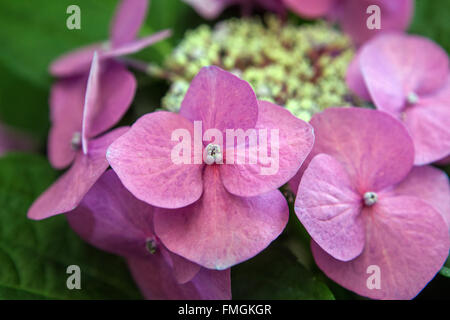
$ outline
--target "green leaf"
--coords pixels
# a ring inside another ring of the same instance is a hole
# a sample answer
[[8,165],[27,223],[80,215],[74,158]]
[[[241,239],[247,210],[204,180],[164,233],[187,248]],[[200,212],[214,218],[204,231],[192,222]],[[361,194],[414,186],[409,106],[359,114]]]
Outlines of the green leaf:
[[[110,20],[117,1],[111,0],[94,1],[90,0],[43,0],[39,1],[27,0],[20,1],[0,1],[0,36],[1,42],[0,61],[14,73],[40,86],[49,86],[50,78],[47,71],[50,62],[58,56],[75,48],[96,42],[107,40]],[[79,6],[81,11],[81,30],[69,30],[66,26],[66,21],[69,16],[66,12],[67,7],[73,4]]]
[[294,300],[299,299],[303,300],[316,299],[334,299],[333,294],[324,283],[299,263],[293,255],[285,248],[278,243],[274,243],[267,249],[254,258],[237,266],[232,268],[232,287],[234,299],[281,299]]
[[20,129],[32,134],[33,138],[39,139],[41,143],[44,142],[48,132],[49,122],[48,99],[48,92],[43,88],[36,86],[32,83],[16,76],[7,69],[0,65],[0,74],[3,74],[0,78],[0,118],[1,122]]
[[440,274],[446,277],[450,278],[450,255],[447,259],[446,263],[444,265],[440,271]]
[[448,12],[450,12],[450,1],[441,1],[415,0],[415,8],[413,21],[410,28],[410,33],[418,34],[433,39],[448,52],[450,52],[450,20],[448,17]]
[[[0,158],[0,299],[124,299],[140,297],[124,262],[121,258],[102,252],[84,243],[69,227],[63,215],[40,221],[34,221],[26,219],[26,212],[31,203],[56,177],[55,171],[50,167],[45,159],[39,156],[15,153]],[[81,290],[69,290],[66,286],[67,279],[70,275],[65,273],[69,265],[78,265],[81,270]]]

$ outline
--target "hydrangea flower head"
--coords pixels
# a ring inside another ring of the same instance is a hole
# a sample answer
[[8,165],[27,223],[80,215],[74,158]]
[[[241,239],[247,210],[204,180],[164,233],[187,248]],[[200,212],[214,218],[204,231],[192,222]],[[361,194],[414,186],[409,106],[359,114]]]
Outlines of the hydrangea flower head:
[[[448,223],[450,219],[449,181],[445,174],[432,167],[419,167],[413,169],[414,149],[410,136],[402,124],[393,117],[380,111],[358,108],[331,108],[312,117],[311,123],[315,130],[316,140],[309,165],[303,174],[298,190],[295,206],[296,214],[313,239],[311,246],[316,263],[330,278],[345,287],[361,295],[377,299],[411,299],[419,293],[440,269],[447,258],[450,244]],[[367,284],[370,269],[374,266],[380,269],[381,287],[375,289]]]
[[362,98],[373,101],[377,109],[388,112],[404,122],[414,140],[415,154],[415,164],[420,165],[438,161],[450,155],[450,88],[449,63],[447,53],[432,41],[422,37],[394,33],[380,35],[367,43],[362,47],[349,68],[347,76],[347,82],[350,88]]
[[[338,22],[344,32],[350,35],[356,44],[361,44],[379,33],[387,31],[402,31],[407,28],[412,17],[414,0],[397,0],[393,1],[389,0],[284,0],[284,3],[295,12],[302,16],[309,18],[315,18],[324,17],[330,20]],[[367,12],[368,8],[373,5],[380,7],[380,16],[381,24],[380,29],[369,29],[367,26],[367,20],[370,16]]]
[[[262,250],[282,232],[288,220],[288,207],[285,199],[277,189],[295,174],[312,147],[314,138],[311,127],[305,122],[296,118],[283,108],[265,101],[258,101],[250,85],[232,74],[213,66],[203,68],[193,80],[181,106],[180,113],[156,112],[143,116],[134,124],[129,132],[114,142],[108,150],[107,157],[110,164],[128,190],[141,200],[162,208],[156,212],[154,221],[156,234],[169,250],[205,267],[213,269],[224,269],[250,258]],[[266,157],[250,158],[257,149],[260,156],[265,142],[266,152],[270,149],[273,156],[279,155],[276,166]],[[231,138],[224,141],[218,137],[225,136],[228,131],[246,133],[250,136],[242,140]],[[179,144],[185,144],[186,148],[183,152],[184,161],[173,161],[173,153],[177,154]],[[256,141],[251,138],[253,132],[262,132]],[[262,173],[272,168],[270,174]],[[242,148],[249,152],[239,152]],[[265,131],[267,136],[261,138]],[[206,134],[198,134],[198,130]]]
[[[99,81],[100,68],[97,54],[94,53],[85,95],[83,113],[73,120],[79,120],[78,127],[71,126],[72,121],[68,123],[60,122],[63,113],[74,114],[75,110],[55,110],[54,116],[56,131],[61,133],[62,137],[55,137],[55,141],[60,145],[62,150],[67,151],[66,159],[69,163],[73,161],[72,167],[34,202],[28,212],[28,217],[32,219],[43,219],[58,214],[73,210],[96,181],[109,166],[106,160],[106,150],[113,141],[125,132],[128,128],[118,128],[104,135],[100,135],[114,124],[110,114],[114,109],[102,109],[106,105],[99,102],[99,90],[101,85]],[[118,106],[121,101],[111,101],[110,106]]]
[[123,186],[115,173],[111,169],[103,174],[76,209],[66,215],[71,227],[85,240],[98,248],[124,257],[128,264],[134,278],[146,299],[231,299],[230,270],[218,271],[203,268],[167,250],[154,233],[153,224],[154,207],[138,200],[127,190]]

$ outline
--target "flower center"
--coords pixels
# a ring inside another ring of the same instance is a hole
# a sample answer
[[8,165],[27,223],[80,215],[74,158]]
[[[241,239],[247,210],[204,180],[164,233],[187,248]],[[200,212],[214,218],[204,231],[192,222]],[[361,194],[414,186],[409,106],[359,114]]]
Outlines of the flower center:
[[205,163],[209,165],[216,163],[217,164],[221,164],[223,159],[222,153],[219,145],[209,143],[205,149],[204,158]]
[[410,92],[407,96],[407,102],[410,104],[415,104],[417,103],[419,99],[418,95],[414,92]]
[[151,254],[155,254],[155,253],[157,249],[157,245],[156,240],[152,239],[147,239],[146,243],[146,247],[147,251]]
[[364,199],[364,204],[367,206],[371,206],[375,204],[377,202],[378,198],[377,194],[374,192],[366,192],[363,197]]
[[71,142],[71,146],[73,150],[78,150],[80,148],[81,144],[81,133],[79,132],[75,132],[72,137]]

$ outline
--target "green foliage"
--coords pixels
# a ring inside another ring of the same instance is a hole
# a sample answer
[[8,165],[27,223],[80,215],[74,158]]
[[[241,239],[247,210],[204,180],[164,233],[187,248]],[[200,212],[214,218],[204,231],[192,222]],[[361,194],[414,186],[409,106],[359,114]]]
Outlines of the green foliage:
[[[22,154],[8,154],[0,160],[0,299],[117,299],[140,298],[139,294],[122,259],[99,251],[83,242],[69,227],[64,216],[58,216],[42,221],[34,221],[26,219],[26,213],[33,200],[53,181],[56,175],[49,165],[46,159],[39,156]],[[78,265],[81,269],[81,290],[69,290],[66,286],[67,277],[66,270],[69,265]]]
[[415,9],[413,21],[409,30],[411,33],[418,34],[433,39],[449,53],[450,51],[450,21],[449,17],[450,7],[450,1],[441,1],[419,0],[415,0]]
[[234,299],[276,299],[291,300],[334,299],[333,295],[326,285],[299,263],[293,255],[285,248],[278,243],[275,243],[254,258],[237,266],[232,269],[232,287]]

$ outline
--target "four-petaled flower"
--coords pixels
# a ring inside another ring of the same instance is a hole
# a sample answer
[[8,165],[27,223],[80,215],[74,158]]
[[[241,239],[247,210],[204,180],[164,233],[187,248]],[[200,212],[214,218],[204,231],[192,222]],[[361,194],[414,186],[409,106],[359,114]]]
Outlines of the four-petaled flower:
[[392,33],[379,36],[365,44],[360,50],[349,67],[347,75],[347,82],[350,88],[362,98],[373,102],[378,109],[389,113],[403,121],[413,138],[415,150],[415,165],[422,165],[440,160],[450,155],[450,80],[448,56],[445,51],[433,42],[423,37]]
[[[295,202],[296,214],[313,239],[311,247],[317,265],[332,279],[343,286],[361,295],[378,299],[411,299],[419,293],[441,268],[449,252],[450,190],[447,175],[432,167],[413,167],[414,147],[408,132],[400,122],[388,114],[380,111],[358,108],[332,108],[312,117],[311,123],[314,128],[316,138],[314,147],[309,157],[310,162],[302,177]],[[381,287],[375,290],[366,285],[368,267],[374,265],[379,266],[381,274]]]
[[[278,188],[288,181],[297,171],[312,148],[314,138],[311,126],[305,122],[292,116],[286,109],[268,102],[258,100],[248,83],[217,67],[204,67],[193,80],[181,106],[180,113],[157,112],[146,115],[139,119],[127,133],[113,143],[108,150],[106,158],[123,183],[137,198],[162,209],[156,210],[154,222],[156,234],[169,250],[205,267],[213,269],[225,269],[252,257],[268,246],[284,229],[289,216],[287,203]],[[182,128],[196,139],[194,129],[197,120],[206,136],[209,128],[225,135],[226,130],[275,130],[279,132],[278,141],[268,136],[251,146],[245,139],[242,143],[249,147],[246,153],[234,152],[233,148],[242,149],[235,145],[234,138],[224,143],[210,141],[194,141],[193,146],[189,143],[189,150],[200,147],[200,159],[196,159],[195,149],[189,156],[189,163],[177,163],[172,160],[172,152],[179,141],[172,138],[172,132]],[[263,159],[253,162],[249,158],[253,148],[258,148],[268,139],[267,148],[279,154],[278,171],[262,176],[261,170],[271,165]],[[201,157],[203,153],[207,154],[203,162]],[[213,158],[208,163],[208,156]]]

